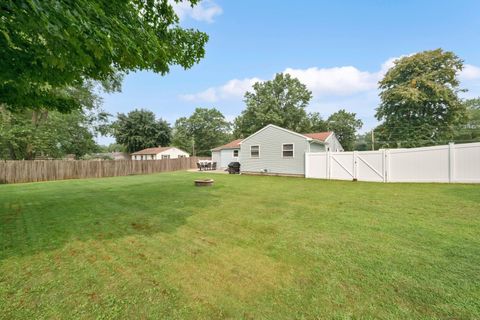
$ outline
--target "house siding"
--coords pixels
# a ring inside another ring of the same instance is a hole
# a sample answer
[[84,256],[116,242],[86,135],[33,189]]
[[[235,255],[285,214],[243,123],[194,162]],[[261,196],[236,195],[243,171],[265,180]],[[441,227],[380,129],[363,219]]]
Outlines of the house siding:
[[162,159],[162,155],[170,155],[170,159],[175,159],[181,156],[189,157],[188,153],[180,149],[176,148],[173,148],[166,150],[157,154],[134,155],[132,153],[131,158],[133,160],[160,160]]
[[221,150],[217,151],[212,151],[212,162],[216,162],[218,167],[221,167]]
[[[239,161],[241,164],[241,172],[247,172],[258,173],[262,172],[266,169],[267,173],[278,174],[283,174],[304,175],[305,169],[305,152],[309,151],[309,143],[307,139],[295,134],[273,127],[267,127],[266,129],[248,138],[242,142],[239,154]],[[294,143],[294,158],[283,158],[282,153],[282,144],[287,143]],[[250,158],[250,145],[260,145],[260,158]]]
[[324,152],[325,150],[325,145],[318,143],[311,143],[310,146],[310,151],[308,152]]
[[170,159],[175,159],[181,156],[189,157],[189,154],[186,152],[177,148],[172,148],[170,149],[162,152],[158,154],[157,154],[156,158],[159,160],[163,159],[162,158],[162,155],[170,155]]
[[339,152],[344,151],[344,150],[334,133],[325,141],[328,145],[329,149],[329,151],[335,152]]
[[212,151],[212,160],[213,162],[217,162],[217,167],[222,168],[222,169],[227,168],[229,163],[233,162],[237,162],[239,161],[239,157],[233,157],[233,151],[236,150],[241,150],[237,148],[238,149],[225,149],[217,151]]

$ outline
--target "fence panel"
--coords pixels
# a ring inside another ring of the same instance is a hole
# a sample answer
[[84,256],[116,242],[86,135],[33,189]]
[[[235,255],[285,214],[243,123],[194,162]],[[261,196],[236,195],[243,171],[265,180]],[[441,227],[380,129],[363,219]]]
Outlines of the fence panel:
[[311,178],[349,180],[395,182],[457,182],[480,183],[480,143],[452,144],[447,145],[406,149],[390,149],[371,151],[334,153],[330,152],[320,153],[307,153],[305,159],[305,177]]
[[381,151],[364,151],[356,153],[356,159],[355,159],[357,167],[356,174],[356,179],[362,181],[368,181],[383,182],[385,178],[385,157],[384,152],[380,150]]
[[453,177],[453,180],[457,182],[478,182],[480,179],[480,143],[475,144],[461,144],[455,145],[455,152],[453,162],[454,160],[455,169]]
[[394,182],[449,182],[449,145],[445,146],[440,146],[420,148],[404,149],[389,149],[389,181]]
[[329,153],[330,157],[330,179],[345,180],[351,180],[355,179],[355,165],[354,161],[353,152],[333,152]]
[[311,178],[328,179],[327,153],[323,152],[324,153],[307,153],[305,159],[306,163],[305,168],[305,178]]
[[185,170],[196,168],[196,164],[198,160],[204,158],[194,157],[184,158],[156,160],[106,160],[102,161],[94,160],[80,160],[76,161],[60,160],[11,161],[0,161],[0,183],[15,183],[45,181],[70,179],[93,178],[123,176],[134,174],[146,174],[158,172]]

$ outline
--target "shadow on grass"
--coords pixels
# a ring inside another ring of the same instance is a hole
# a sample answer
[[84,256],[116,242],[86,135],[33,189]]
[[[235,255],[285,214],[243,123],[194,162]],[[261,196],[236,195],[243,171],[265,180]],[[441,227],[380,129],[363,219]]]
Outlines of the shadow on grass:
[[213,188],[195,188],[190,180],[180,176],[158,176],[129,177],[114,179],[82,180],[9,186],[3,186],[0,195],[0,260],[13,256],[24,256],[57,249],[71,241],[106,240],[124,237],[130,235],[150,235],[158,233],[172,233],[187,222],[188,217],[198,213],[210,206],[214,206],[217,199]]

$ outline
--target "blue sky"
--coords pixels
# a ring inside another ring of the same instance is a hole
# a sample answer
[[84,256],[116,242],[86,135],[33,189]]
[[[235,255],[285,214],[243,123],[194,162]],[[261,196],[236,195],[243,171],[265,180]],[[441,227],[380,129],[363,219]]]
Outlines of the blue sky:
[[[167,76],[162,76],[149,72],[137,72],[126,75],[121,93],[104,95],[104,107],[109,113],[127,112],[136,108],[144,108],[154,111],[157,115],[173,124],[178,117],[190,115],[196,107],[217,107],[230,121],[244,109],[243,94],[255,81],[270,80],[276,72],[288,72],[300,79],[312,91],[314,97],[307,111],[319,111],[324,118],[342,107],[357,114],[364,122],[363,132],[377,125],[374,115],[378,102],[377,83],[394,58],[425,50],[440,48],[453,51],[464,60],[466,67],[460,76],[464,88],[469,89],[467,97],[480,96],[480,1],[422,0],[307,1],[253,0],[204,0],[194,9],[181,5],[176,6],[183,26],[196,28],[205,32],[210,36],[205,58],[197,65],[187,71],[175,66]],[[113,142],[112,138],[101,137],[99,143]]]

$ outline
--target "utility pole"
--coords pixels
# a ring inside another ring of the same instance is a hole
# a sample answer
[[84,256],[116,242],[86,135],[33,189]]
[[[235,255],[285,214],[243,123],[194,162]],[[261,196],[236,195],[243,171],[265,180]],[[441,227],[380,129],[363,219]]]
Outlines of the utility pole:
[[372,128],[371,135],[372,149],[372,151],[376,150],[374,148],[374,131]]

